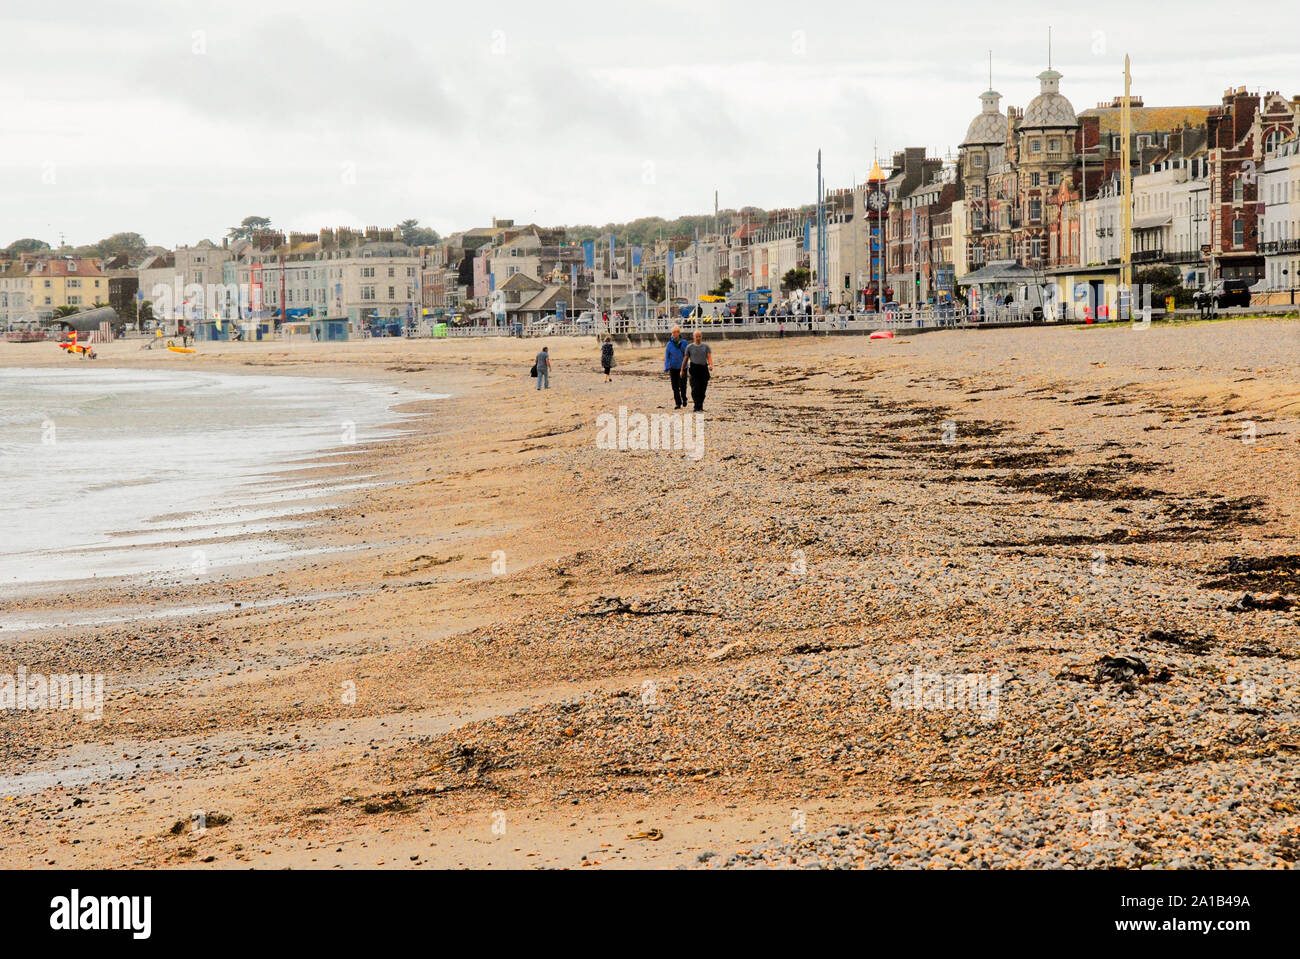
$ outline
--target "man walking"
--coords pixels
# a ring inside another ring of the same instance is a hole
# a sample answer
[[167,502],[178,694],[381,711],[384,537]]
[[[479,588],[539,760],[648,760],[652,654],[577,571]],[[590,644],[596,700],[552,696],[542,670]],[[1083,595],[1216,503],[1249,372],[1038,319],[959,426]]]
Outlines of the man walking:
[[548,347],[543,347],[536,358],[537,380],[537,390],[549,389],[549,375],[551,368]]
[[713,361],[710,346],[703,343],[703,333],[697,330],[694,334],[694,341],[686,349],[686,358],[683,364],[682,373],[686,374],[688,367],[691,392],[695,412],[702,412],[705,396],[713,365]]
[[671,333],[671,337],[666,346],[664,370],[669,373],[676,410],[683,408],[687,402],[687,385],[686,376],[683,371],[688,345],[682,338],[680,326],[673,326]]

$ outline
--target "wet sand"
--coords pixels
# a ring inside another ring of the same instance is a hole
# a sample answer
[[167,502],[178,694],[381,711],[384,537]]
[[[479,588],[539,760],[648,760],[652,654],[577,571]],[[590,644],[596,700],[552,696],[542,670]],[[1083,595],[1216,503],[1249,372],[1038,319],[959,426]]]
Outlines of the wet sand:
[[[1300,817],[1287,792],[1297,729],[1297,516],[1300,326],[1282,321],[1237,321],[1140,330],[1091,328],[938,332],[881,343],[850,336],[719,343],[706,416],[705,457],[596,448],[598,414],[673,412],[658,350],[620,348],[614,383],[604,384],[592,340],[552,339],[553,389],[538,394],[526,372],[539,341],[225,345],[188,358],[111,343],[94,362],[349,377],[453,395],[412,408],[411,435],[361,450],[326,475],[372,477],[383,485],[348,491],[317,524],[267,535],[317,555],[200,578],[191,575],[78,589],[76,613],[154,617],[41,631],[0,630],[8,661],[36,673],[104,672],[105,718],[92,723],[60,711],[0,713],[0,840],[12,863],[39,866],[616,866],[643,865],[1162,866],[1291,865]],[[896,678],[915,675],[998,678],[995,716],[965,707],[899,708]],[[67,595],[54,590],[4,604],[3,615],[38,621],[70,613]],[[0,365],[75,364],[46,345],[0,345]],[[196,834],[194,810],[220,812]]]

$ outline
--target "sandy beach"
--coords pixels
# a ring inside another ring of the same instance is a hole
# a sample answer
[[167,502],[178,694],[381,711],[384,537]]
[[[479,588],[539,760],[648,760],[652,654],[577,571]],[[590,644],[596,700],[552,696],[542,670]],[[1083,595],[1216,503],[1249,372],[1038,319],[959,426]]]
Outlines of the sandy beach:
[[[141,351],[137,340],[105,345],[96,361],[70,360],[49,344],[0,344],[0,367],[103,366],[347,378],[449,397],[401,405],[396,439],[358,438],[343,461],[303,463],[302,477],[350,486],[266,540],[307,554],[228,570],[46,587],[4,596],[3,616],[70,627],[0,630],[6,672],[104,674],[102,720],[54,710],[0,712],[0,842],[10,866],[243,868],[426,867],[1291,867],[1300,855],[1296,760],[1300,752],[1300,324],[1245,320],[1173,326],[947,331],[874,342],[845,336],[717,342],[698,461],[678,450],[601,449],[597,417],[673,412],[660,348],[619,346],[613,382],[605,384],[594,339],[205,344],[194,357]],[[544,341],[555,360],[551,390],[537,392],[526,371]]]

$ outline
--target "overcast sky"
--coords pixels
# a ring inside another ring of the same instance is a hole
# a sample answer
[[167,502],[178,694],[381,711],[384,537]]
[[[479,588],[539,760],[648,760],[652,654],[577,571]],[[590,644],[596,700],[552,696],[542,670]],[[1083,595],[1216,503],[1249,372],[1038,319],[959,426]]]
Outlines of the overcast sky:
[[1300,34],[1291,3],[1035,3],[1031,4],[803,2],[764,0],[658,0],[629,11],[623,2],[398,3],[393,0],[318,0],[312,4],[61,0],[21,5],[7,0],[0,19],[0,246],[24,235],[81,245],[126,229],[166,246],[219,236],[248,214],[266,215],[283,229],[381,225],[412,216],[444,233],[505,217],[545,224],[597,223],[711,211],[716,188],[723,207],[797,205],[815,200],[817,148],[822,148],[829,186],[848,186],[867,175],[876,143],[882,155],[911,144],[954,152],[987,84],[987,50],[993,50],[994,85],[1008,105],[1024,106],[1037,91],[1053,26],[1053,65],[1064,74],[1061,88],[1079,111],[1121,93],[1123,55],[1133,55],[1134,91],[1149,104],[1216,104],[1230,84],[1300,94]]

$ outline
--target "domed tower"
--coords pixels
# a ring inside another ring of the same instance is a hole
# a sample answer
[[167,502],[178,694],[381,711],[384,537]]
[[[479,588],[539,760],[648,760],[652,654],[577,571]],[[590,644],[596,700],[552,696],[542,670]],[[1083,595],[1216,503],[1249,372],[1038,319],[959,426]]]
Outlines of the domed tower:
[[997,229],[997,220],[991,213],[990,200],[993,196],[990,179],[994,169],[1002,164],[1007,140],[1008,120],[1000,111],[1001,94],[990,88],[981,95],[982,110],[971,122],[959,147],[958,169],[959,179],[959,196],[965,201],[967,242],[971,267],[976,268],[985,262],[991,234]]
[[1047,200],[1058,191],[1063,180],[1072,174],[1076,163],[1075,142],[1079,125],[1072,104],[1059,90],[1061,74],[1050,68],[1039,74],[1040,92],[1027,106],[1017,132],[1018,158],[1018,200],[1016,242],[1018,256],[1026,265],[1047,257],[1046,226],[1045,219]]

